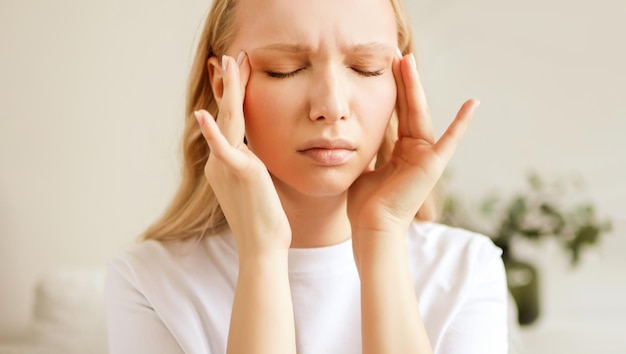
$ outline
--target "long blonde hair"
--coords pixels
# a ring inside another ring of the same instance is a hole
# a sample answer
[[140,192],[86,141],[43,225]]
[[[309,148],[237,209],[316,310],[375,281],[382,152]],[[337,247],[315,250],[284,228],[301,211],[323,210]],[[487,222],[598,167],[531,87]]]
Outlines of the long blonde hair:
[[[212,189],[204,176],[204,168],[210,153],[208,146],[192,113],[199,109],[206,109],[216,118],[218,114],[218,107],[210,85],[207,64],[208,59],[213,56],[219,56],[225,53],[236,34],[236,12],[239,3],[235,0],[214,0],[206,21],[197,49],[189,79],[185,118],[185,127],[182,141],[183,155],[182,181],[174,198],[163,215],[144,232],[143,239],[166,240],[178,240],[193,237],[201,238],[215,233],[228,224]],[[398,46],[403,54],[414,52],[413,36],[408,16],[402,0],[390,0],[396,16],[398,39]],[[385,163],[390,156],[397,136],[397,119],[394,114],[387,129],[381,146],[378,153],[377,166]],[[434,218],[434,207],[430,196],[416,216],[419,220],[430,220]]]

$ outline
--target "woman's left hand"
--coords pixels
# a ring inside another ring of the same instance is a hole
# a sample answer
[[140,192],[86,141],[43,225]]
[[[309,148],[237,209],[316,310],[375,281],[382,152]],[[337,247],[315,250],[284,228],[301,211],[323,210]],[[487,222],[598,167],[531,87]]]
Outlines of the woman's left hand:
[[390,160],[376,170],[367,171],[356,180],[349,190],[348,213],[352,227],[353,238],[363,233],[372,234],[404,234],[415,215],[434,187],[452,156],[470,121],[479,102],[473,99],[466,101],[460,109],[456,117],[439,140],[435,141],[430,113],[422,85],[420,81],[413,55],[407,55],[401,58],[394,59],[393,71],[397,87],[398,138]]

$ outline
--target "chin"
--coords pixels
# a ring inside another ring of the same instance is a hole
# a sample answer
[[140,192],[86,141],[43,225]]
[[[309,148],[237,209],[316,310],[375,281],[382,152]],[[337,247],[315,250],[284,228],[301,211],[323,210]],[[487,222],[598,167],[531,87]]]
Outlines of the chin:
[[347,176],[343,173],[329,172],[331,173],[326,173],[321,176],[316,176],[312,175],[306,176],[298,176],[298,178],[288,179],[279,179],[273,175],[274,184],[278,190],[282,190],[290,194],[294,193],[309,197],[318,197],[322,198],[329,197],[336,197],[346,195],[349,188],[358,176]]

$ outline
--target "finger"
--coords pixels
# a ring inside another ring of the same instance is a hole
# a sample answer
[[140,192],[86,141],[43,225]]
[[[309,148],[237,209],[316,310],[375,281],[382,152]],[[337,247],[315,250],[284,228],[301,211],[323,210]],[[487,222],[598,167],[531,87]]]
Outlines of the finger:
[[433,147],[435,151],[442,161],[446,164],[449,162],[466,130],[474,114],[475,110],[481,102],[474,99],[472,99],[465,102],[459,111],[454,121],[449,126],[442,136]]
[[247,84],[250,76],[251,70],[248,57],[246,53],[242,51],[237,58],[237,62],[239,67],[240,83],[240,90],[242,97],[242,103],[244,99],[245,101],[245,96]]
[[238,146],[243,143],[245,131],[245,125],[243,115],[243,103],[242,86],[240,82],[240,77],[239,68],[236,61],[232,57],[224,55],[222,59],[223,84],[224,88],[223,94],[219,109],[217,120],[218,125],[222,133],[229,143],[234,146]]
[[241,151],[231,145],[222,133],[215,120],[207,110],[201,110],[194,112],[194,114],[200,126],[201,131],[210,149],[211,155],[223,162],[228,166],[236,170],[239,170],[243,168],[245,164],[245,156]]
[[398,120],[398,136],[406,136],[408,131],[407,116],[407,100],[406,93],[401,71],[401,64],[404,59],[399,49],[397,55],[392,64],[392,69],[394,76],[396,84],[397,93],[396,106],[396,112]]
[[408,136],[423,139],[430,143],[434,143],[434,132],[430,110],[423,87],[421,83],[414,55],[410,54],[407,59],[402,61],[401,65],[401,69],[403,80],[405,86],[407,99],[407,130],[400,133],[404,136]]

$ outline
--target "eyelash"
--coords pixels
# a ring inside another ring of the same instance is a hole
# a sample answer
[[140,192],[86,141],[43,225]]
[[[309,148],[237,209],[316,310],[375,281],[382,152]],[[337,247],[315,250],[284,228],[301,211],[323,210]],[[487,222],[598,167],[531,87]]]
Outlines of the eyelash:
[[285,73],[279,72],[267,72],[268,76],[273,77],[271,78],[283,79],[295,76],[295,75],[303,69],[297,69],[297,70],[290,72]]
[[364,71],[353,68],[352,69],[360,75],[367,77],[373,77],[382,75],[384,72],[383,70],[369,71]]
[[[289,78],[294,76],[298,73],[304,69],[302,68],[294,71],[285,73],[279,72],[267,72],[268,76],[272,77],[273,78],[282,79]],[[382,75],[384,72],[383,70],[371,71],[365,71],[354,68],[352,68],[356,73],[362,76],[367,77],[374,77]]]

